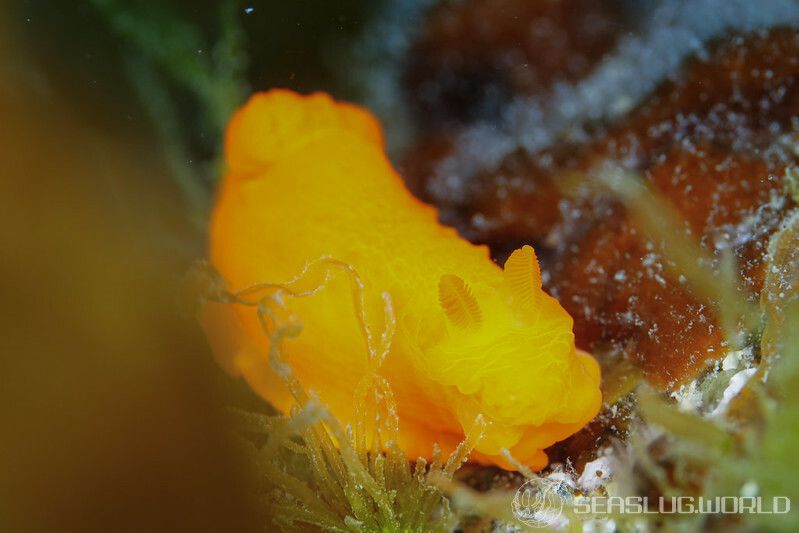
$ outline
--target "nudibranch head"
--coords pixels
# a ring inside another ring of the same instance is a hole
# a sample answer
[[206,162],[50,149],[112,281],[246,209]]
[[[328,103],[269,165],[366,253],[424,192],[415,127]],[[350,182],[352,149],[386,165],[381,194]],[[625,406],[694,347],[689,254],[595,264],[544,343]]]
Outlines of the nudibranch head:
[[[547,446],[572,434],[595,415],[601,404],[599,389],[600,371],[594,358],[575,349],[572,319],[556,300],[542,290],[540,271],[533,247],[525,246],[513,252],[506,262],[501,283],[497,285],[478,284],[472,287],[456,275],[443,275],[439,283],[439,297],[442,310],[447,319],[446,334],[424,353],[428,359],[427,369],[434,380],[457,390],[454,401],[457,418],[465,425],[479,413],[491,422],[478,449],[485,455],[501,456],[503,448],[510,449],[532,445],[534,441]],[[546,458],[538,446],[532,456],[524,452],[523,461],[532,465],[546,464]]]
[[[437,222],[435,210],[412,197],[384,154],[380,124],[366,111],[319,94],[305,97],[283,90],[257,95],[231,120],[226,143],[227,173],[216,200],[211,225],[210,260],[228,284],[230,292],[260,298],[281,286],[280,305],[303,326],[296,337],[281,344],[286,361],[303,387],[313,390],[343,424],[351,423],[359,416],[353,394],[374,366],[365,355],[365,332],[393,331],[390,344],[377,370],[393,390],[399,421],[398,441],[409,456],[430,455],[435,442],[451,451],[478,419],[487,424],[471,458],[513,469],[504,453],[505,448],[524,465],[538,469],[548,464],[544,449],[578,431],[597,414],[601,404],[599,369],[594,359],[575,348],[571,317],[542,288],[538,262],[530,245],[515,251],[501,269],[490,260],[486,247],[473,245]],[[225,369],[244,377],[255,391],[286,413],[293,407],[292,396],[270,360],[273,347],[254,308],[235,304],[210,304],[204,322],[214,349]],[[392,317],[383,317],[384,300],[392,302]]]

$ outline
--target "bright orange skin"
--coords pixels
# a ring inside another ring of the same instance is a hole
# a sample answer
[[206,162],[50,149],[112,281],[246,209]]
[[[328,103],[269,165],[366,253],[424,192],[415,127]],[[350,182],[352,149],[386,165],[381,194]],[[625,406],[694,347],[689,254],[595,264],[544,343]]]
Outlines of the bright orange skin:
[[[489,259],[488,248],[470,244],[436,221],[436,211],[412,197],[384,154],[380,126],[368,112],[320,94],[305,97],[279,90],[255,95],[231,121],[226,141],[227,175],[219,191],[211,225],[210,253],[212,263],[234,291],[262,282],[285,282],[297,276],[309,262],[327,255],[352,266],[364,282],[367,317],[377,317],[373,328],[379,332],[382,315],[381,292],[390,294],[396,318],[396,334],[380,373],[388,379],[397,401],[400,426],[400,444],[411,458],[430,455],[434,441],[449,452],[461,441],[479,413],[490,423],[472,458],[510,468],[500,449],[507,448],[520,461],[538,470],[548,463],[543,449],[577,431],[596,415],[601,404],[599,368],[593,358],[575,349],[571,318],[556,301],[541,291],[537,262],[530,247],[518,251],[515,282]],[[316,392],[344,424],[353,422],[353,393],[367,366],[365,343],[356,318],[350,283],[345,275],[336,275],[316,296],[288,301],[288,307],[304,325],[300,336],[284,344],[284,351],[302,385]],[[251,307],[219,304],[206,322],[215,351],[228,371],[242,375],[256,392],[286,413],[293,404],[287,389],[270,368],[267,358],[268,342]],[[459,277],[469,289],[447,287],[441,276]],[[445,312],[439,299],[448,301],[457,309]],[[465,323],[457,316],[463,300],[474,305],[462,308]],[[466,323],[474,310],[475,323]],[[517,282],[532,289],[519,290]]]

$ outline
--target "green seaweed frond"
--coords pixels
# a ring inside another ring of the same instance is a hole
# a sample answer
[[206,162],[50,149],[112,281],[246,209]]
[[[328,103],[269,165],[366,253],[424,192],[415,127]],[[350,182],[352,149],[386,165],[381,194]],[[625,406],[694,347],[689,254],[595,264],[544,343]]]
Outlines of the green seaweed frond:
[[[485,420],[479,415],[465,438],[449,457],[444,457],[439,447],[434,445],[431,463],[421,457],[412,465],[398,443],[399,420],[391,386],[378,371],[391,346],[394,327],[393,309],[388,294],[383,295],[384,311],[382,332],[376,336],[365,314],[363,284],[352,266],[330,258],[322,258],[310,264],[294,279],[284,284],[262,283],[234,293],[227,292],[218,276],[211,272],[209,298],[221,302],[254,308],[269,339],[271,367],[283,380],[293,397],[295,405],[289,416],[268,416],[238,411],[232,413],[243,433],[248,435],[247,448],[261,483],[266,511],[276,525],[287,531],[317,528],[328,531],[392,531],[445,532],[454,530],[460,520],[450,507],[446,492],[460,485],[452,479],[484,433]],[[352,426],[343,426],[315,396],[304,388],[283,356],[282,345],[301,333],[302,327],[287,311],[285,304],[289,299],[312,296],[324,288],[333,277],[344,274],[350,280],[356,312],[367,347],[367,370],[354,394],[356,419]],[[308,285],[308,279],[321,279],[321,283]]]
[[[763,497],[765,507],[771,507],[774,497],[790,498],[792,502],[799,501],[795,472],[799,471],[799,442],[795,429],[799,423],[799,210],[788,214],[780,229],[771,238],[761,303],[765,327],[760,339],[762,356],[754,374],[730,404],[728,418],[711,420],[696,413],[683,411],[646,389],[638,389],[638,410],[643,420],[664,430],[667,440],[657,461],[652,458],[651,450],[639,433],[630,435],[636,464],[664,495],[680,495],[691,490],[708,499],[727,496],[755,495]],[[740,529],[753,528],[760,530],[791,531],[799,527],[799,519],[795,512],[780,514],[744,514],[737,518]],[[682,519],[695,530],[707,526],[707,517]],[[711,378],[723,377],[721,372]]]
[[[227,122],[232,114],[243,102],[249,90],[245,75],[248,64],[244,32],[239,19],[239,1],[225,0],[219,3],[218,36],[215,42],[209,43],[196,26],[183,19],[170,2],[149,1],[133,3],[120,0],[90,0],[96,9],[105,17],[111,30],[119,36],[127,46],[125,61],[128,68],[130,81],[153,125],[163,148],[167,164],[189,207],[190,217],[200,229],[205,227],[212,192],[221,168],[221,139]],[[181,117],[180,111],[187,97],[201,111],[197,117]],[[199,131],[202,147],[190,147],[186,131]],[[206,161],[195,161],[197,152],[211,152],[211,158]]]
[[[799,486],[795,477],[799,467],[799,437],[796,430],[799,425],[799,209],[789,215],[778,232],[772,237],[769,247],[769,262],[767,266],[761,303],[766,319],[766,326],[761,340],[764,366],[758,381],[769,394],[765,407],[765,424],[762,438],[754,449],[754,459],[749,469],[750,475],[756,480],[763,494],[769,496],[788,496],[794,503],[799,502]],[[795,511],[784,515],[765,516],[767,526],[784,530],[796,530],[799,525],[799,516]]]
[[750,333],[757,328],[760,315],[758,309],[747,301],[738,290],[738,272],[734,255],[731,250],[725,250],[720,259],[718,269],[712,268],[714,260],[695,240],[683,231],[684,221],[674,207],[665,199],[654,193],[638,175],[614,165],[606,165],[597,174],[598,179],[613,192],[626,206],[636,224],[656,242],[660,244],[673,267],[674,273],[685,277],[688,283],[697,295],[715,304],[719,312],[721,325],[731,346],[740,348]]
[[790,194],[792,198],[795,203],[799,204],[799,167],[793,166],[788,166],[785,171],[785,178],[787,187]]
[[[741,363],[748,369],[747,377],[740,376],[741,366],[725,371],[720,364],[694,383],[703,400],[698,412],[683,409],[642,385],[635,392],[640,423],[629,433],[629,456],[623,464],[633,482],[632,491],[652,490],[667,497],[691,494],[709,499],[734,496],[762,496],[765,507],[771,507],[772,497],[786,497],[799,502],[795,473],[799,468],[795,427],[799,424],[799,249],[799,211],[789,212],[769,243],[759,308],[747,301],[738,290],[739,277],[732,252],[715,259],[684,231],[685,223],[672,205],[649,187],[639,175],[609,164],[595,174],[599,182],[623,202],[637,226],[664,250],[676,275],[683,275],[697,295],[715,304],[731,348],[740,348],[743,341],[759,342]],[[735,517],[659,515],[660,527],[675,527],[689,532],[718,526],[725,520],[737,530],[795,530],[799,523],[796,512],[781,514],[744,514]],[[718,403],[735,376],[746,381],[721,412],[709,408]],[[653,525],[650,517],[613,516],[621,530]],[[786,172],[787,191],[796,198],[796,172],[790,168]],[[585,180],[585,176],[573,176],[569,185]]]

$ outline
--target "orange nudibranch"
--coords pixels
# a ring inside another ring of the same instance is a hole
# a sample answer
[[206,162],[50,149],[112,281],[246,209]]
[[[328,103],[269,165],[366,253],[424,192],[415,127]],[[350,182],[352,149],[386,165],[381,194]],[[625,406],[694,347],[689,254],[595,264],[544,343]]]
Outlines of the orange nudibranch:
[[[380,126],[372,115],[357,106],[335,102],[324,93],[305,97],[281,89],[255,95],[231,120],[226,139],[227,174],[218,193],[210,230],[210,259],[233,291],[266,282],[288,282],[318,258],[329,257],[351,266],[363,282],[364,316],[382,317],[383,293],[390,295],[395,319],[395,330],[389,352],[379,370],[394,392],[399,420],[399,443],[410,457],[429,456],[436,441],[446,451],[454,449],[479,414],[488,423],[471,459],[512,469],[503,454],[503,448],[532,469],[544,468],[549,460],[543,450],[579,430],[598,413],[601,403],[599,367],[593,358],[575,348],[572,319],[557,301],[543,291],[537,257],[529,245],[514,251],[502,269],[491,261],[486,247],[473,245],[438,223],[435,209],[413,198],[385,156]],[[353,394],[368,365],[350,279],[335,275],[312,297],[287,300],[285,304],[303,326],[300,335],[283,343],[285,357],[305,389],[314,391],[343,424],[355,419]],[[292,397],[268,362],[269,342],[252,307],[220,304],[206,324],[213,348],[225,368],[244,377],[256,392],[285,413],[292,407]]]

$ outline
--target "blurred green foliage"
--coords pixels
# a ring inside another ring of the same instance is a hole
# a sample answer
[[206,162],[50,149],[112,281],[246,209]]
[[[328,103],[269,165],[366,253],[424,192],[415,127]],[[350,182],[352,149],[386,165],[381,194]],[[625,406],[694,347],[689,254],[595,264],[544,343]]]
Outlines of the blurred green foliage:
[[120,107],[130,109],[128,119],[137,122],[139,116],[126,93],[132,92],[149,124],[171,174],[187,206],[187,215],[202,236],[215,185],[222,172],[222,136],[229,117],[252,91],[281,86],[304,92],[323,90],[351,100],[357,94],[345,64],[367,21],[378,12],[384,1],[364,2],[357,0],[298,0],[290,2],[226,0],[190,2],[186,0],[90,0],[86,4],[68,5],[50,0],[28,0],[17,2],[18,20],[25,22],[35,44],[33,49],[45,59],[60,83],[72,84],[73,97],[84,105],[81,110],[103,122]]
[[[214,183],[220,172],[221,140],[225,125],[235,109],[241,105],[249,90],[245,77],[247,64],[244,33],[239,20],[239,1],[225,0],[219,3],[219,36],[215,42],[209,43],[196,26],[184,20],[170,3],[150,1],[134,3],[121,0],[91,0],[92,4],[106,17],[110,28],[130,46],[126,58],[130,80],[140,96],[141,101],[156,130],[172,173],[186,200],[191,218],[199,228],[204,227]],[[169,92],[169,81],[192,99],[200,121],[199,128],[206,134],[209,145],[216,147],[209,160],[200,165],[188,165],[193,158],[184,133],[192,126],[180,120],[175,94]]]

